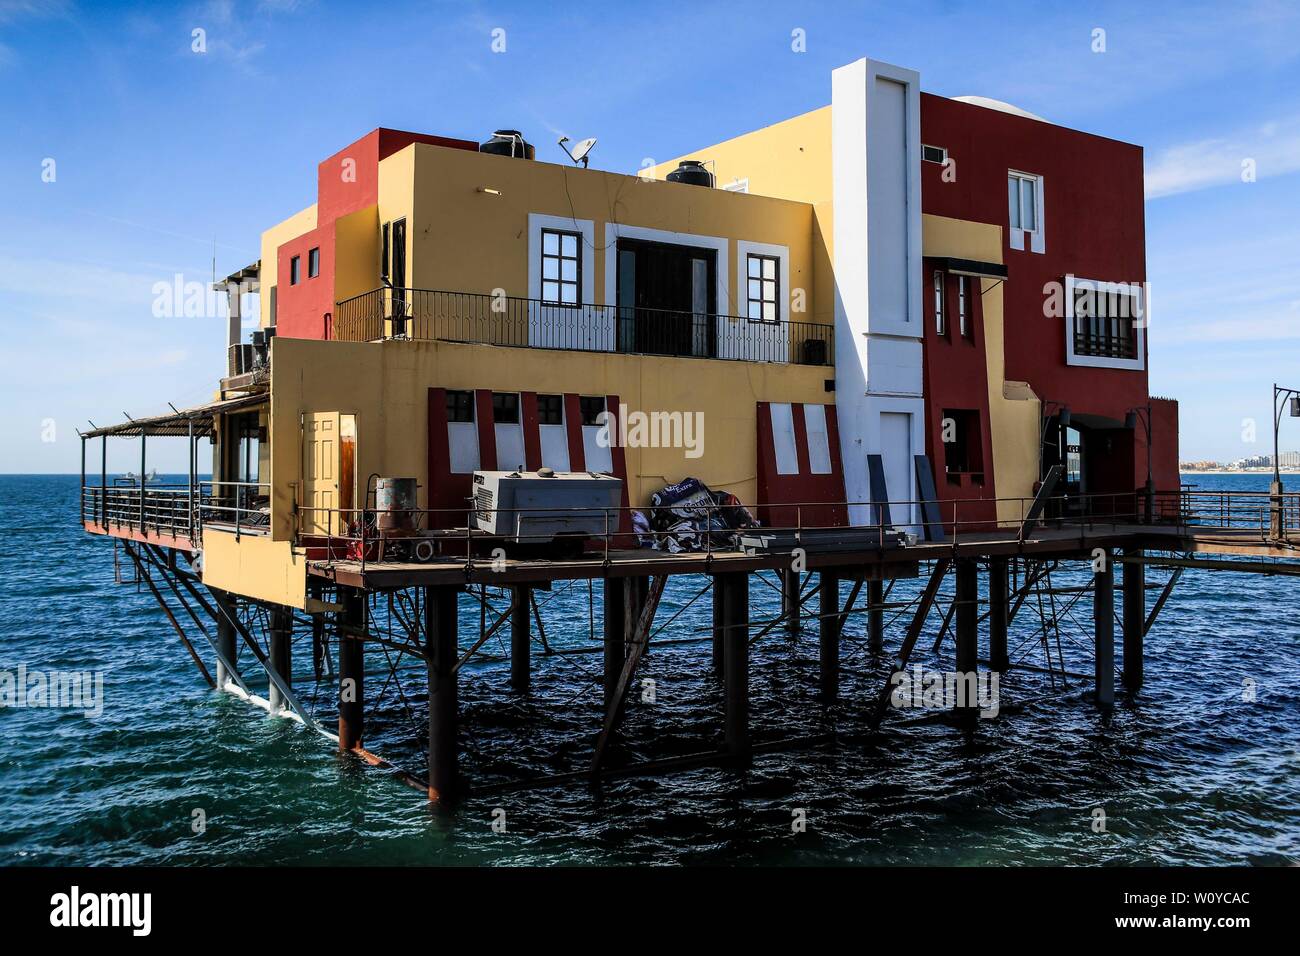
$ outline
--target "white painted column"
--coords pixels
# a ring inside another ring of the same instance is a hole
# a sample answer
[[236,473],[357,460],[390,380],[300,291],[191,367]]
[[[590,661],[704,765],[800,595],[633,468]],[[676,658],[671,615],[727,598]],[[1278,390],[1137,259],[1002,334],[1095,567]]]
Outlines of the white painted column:
[[[920,145],[919,73],[873,60],[862,59],[832,72],[832,119],[836,357],[836,400],[848,500],[862,503],[870,499],[867,455],[882,454],[885,474],[904,486],[887,488],[892,501],[912,500],[918,497],[912,456],[924,450],[924,413],[922,357]],[[870,509],[859,505],[849,509],[852,523],[869,523]],[[915,509],[909,517],[894,509],[895,524],[916,525]],[[888,421],[889,429],[881,428],[881,414],[902,416]]]

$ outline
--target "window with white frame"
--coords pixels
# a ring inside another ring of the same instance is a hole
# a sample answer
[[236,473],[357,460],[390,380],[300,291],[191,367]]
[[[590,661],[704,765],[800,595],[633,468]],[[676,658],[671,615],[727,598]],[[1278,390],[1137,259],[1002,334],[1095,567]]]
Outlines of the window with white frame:
[[964,338],[971,338],[969,287],[969,278],[962,274],[958,279],[958,306],[959,334]]
[[582,236],[578,233],[557,230],[543,229],[541,246],[542,266],[541,297],[544,302],[571,305],[581,305],[581,248]]
[[933,274],[933,303],[935,330],[937,335],[942,336],[947,335],[945,304],[945,273],[940,270],[935,270]]
[[751,253],[747,257],[747,317],[752,320],[776,322],[779,318],[779,257]]
[[1028,233],[1038,233],[1042,219],[1040,176],[1013,171],[1008,171],[1009,227]]

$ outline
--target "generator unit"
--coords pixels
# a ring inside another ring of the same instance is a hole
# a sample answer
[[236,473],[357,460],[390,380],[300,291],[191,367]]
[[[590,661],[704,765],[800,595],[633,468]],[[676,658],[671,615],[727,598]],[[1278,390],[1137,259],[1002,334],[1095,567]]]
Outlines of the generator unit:
[[547,467],[534,471],[476,471],[473,475],[473,520],[476,528],[513,543],[526,544],[548,544],[561,538],[578,539],[601,536],[618,531],[622,491],[622,481],[612,476],[588,472],[555,472]]

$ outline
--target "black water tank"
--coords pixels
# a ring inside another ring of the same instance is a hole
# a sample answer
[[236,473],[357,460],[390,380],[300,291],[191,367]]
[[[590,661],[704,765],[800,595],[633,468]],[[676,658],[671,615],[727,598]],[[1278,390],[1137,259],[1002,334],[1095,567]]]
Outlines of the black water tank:
[[712,188],[714,184],[714,175],[705,166],[703,162],[695,160],[686,160],[679,163],[678,167],[666,176],[667,181],[708,187]]
[[490,140],[479,145],[480,152],[532,160],[535,156],[535,147],[524,140],[520,132],[515,130],[496,130]]

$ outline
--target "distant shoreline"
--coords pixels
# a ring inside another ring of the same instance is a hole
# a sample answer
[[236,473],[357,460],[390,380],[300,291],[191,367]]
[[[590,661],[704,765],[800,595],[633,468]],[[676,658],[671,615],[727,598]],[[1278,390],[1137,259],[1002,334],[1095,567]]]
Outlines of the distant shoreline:
[[[1255,471],[1229,470],[1180,471],[1180,475],[1186,476],[1191,475],[1222,476],[1230,475],[1253,476],[1271,476],[1272,469]],[[1281,469],[1279,473],[1283,475],[1295,475],[1300,474],[1300,470]]]

